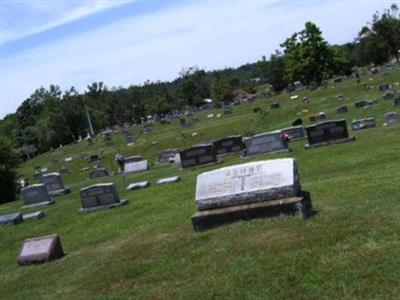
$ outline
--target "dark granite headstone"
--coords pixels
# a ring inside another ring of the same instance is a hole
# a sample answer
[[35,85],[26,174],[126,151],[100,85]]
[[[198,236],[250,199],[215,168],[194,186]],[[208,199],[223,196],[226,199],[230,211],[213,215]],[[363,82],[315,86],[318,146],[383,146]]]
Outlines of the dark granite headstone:
[[347,113],[348,111],[348,110],[347,106],[342,106],[337,109],[337,113],[340,114]]
[[21,196],[25,205],[25,206],[29,207],[31,206],[44,205],[52,204],[55,202],[50,196],[48,192],[45,184],[41,183],[42,184],[35,184],[25,187],[21,189]]
[[273,132],[269,132],[256,135],[251,137],[244,140],[245,148],[246,148],[245,152],[245,156],[250,156],[260,154],[280,152],[290,151],[289,146],[287,142],[282,139],[282,135],[281,131],[275,131]]
[[53,235],[43,236],[24,240],[23,245],[17,260],[18,264],[21,266],[44,263],[53,260],[58,259],[64,256],[63,247],[62,249],[60,238],[58,235],[54,234]]
[[70,193],[70,189],[68,187],[64,187],[62,179],[60,174],[58,173],[48,173],[50,174],[45,174],[40,178],[41,182],[45,184],[48,191],[51,196],[65,195],[66,194]]
[[355,103],[355,105],[356,108],[365,108],[373,106],[375,104],[371,101],[366,100],[362,100]]
[[108,176],[108,171],[104,168],[98,168],[94,170],[89,173],[89,177],[92,179]]
[[355,137],[349,137],[347,127],[346,120],[334,120],[332,121],[328,121],[322,122],[306,127],[306,129],[308,140],[308,144],[304,146],[306,149],[309,148],[329,145],[332,144],[353,141]]
[[80,189],[80,194],[82,207],[78,212],[88,212],[100,209],[113,207],[122,205],[127,203],[127,200],[120,200],[119,196],[114,183],[104,183],[100,184],[96,184],[85,188]]
[[213,163],[217,163],[217,158],[215,150],[212,144],[203,144],[181,151],[180,156],[181,164],[182,168],[194,167]]
[[215,150],[217,155],[229,154],[230,153],[240,152],[245,148],[244,144],[242,140],[242,136],[230,136],[225,138],[224,138],[214,141],[213,144]]

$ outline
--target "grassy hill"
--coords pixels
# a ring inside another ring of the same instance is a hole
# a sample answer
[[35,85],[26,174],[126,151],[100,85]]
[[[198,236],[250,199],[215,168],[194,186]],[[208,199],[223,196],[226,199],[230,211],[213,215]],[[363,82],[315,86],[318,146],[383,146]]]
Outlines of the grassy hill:
[[[275,97],[233,107],[233,113],[209,120],[205,116],[210,113],[222,113],[222,109],[198,113],[200,121],[189,129],[181,129],[177,120],[170,125],[156,124],[152,133],[143,135],[141,125],[133,129],[137,139],[133,147],[126,147],[122,133],[113,135],[115,147],[106,147],[101,136],[91,147],[85,142],[68,146],[40,156],[22,165],[18,172],[32,178],[34,165],[46,166],[49,172],[57,170],[62,163],[52,164],[52,160],[56,158],[70,169],[70,173],[63,176],[65,185],[73,189],[71,194],[56,198],[57,204],[42,208],[47,216],[43,219],[0,228],[0,298],[9,299],[124,299],[128,298],[137,299],[306,299],[357,298],[396,299],[400,297],[399,256],[400,234],[400,126],[382,127],[384,114],[390,111],[400,112],[400,107],[393,107],[393,100],[383,100],[378,90],[378,84],[400,82],[400,69],[396,68],[386,77],[379,75],[362,77],[362,82],[373,86],[369,92],[352,79],[320,91],[303,91],[297,100],[290,100],[289,95],[284,93]],[[193,232],[190,217],[196,210],[194,199],[196,176],[202,172],[224,166],[247,162],[236,155],[224,157],[219,165],[182,171],[173,165],[162,166],[155,164],[156,153],[167,148],[184,148],[199,142],[235,134],[247,135],[287,127],[299,116],[309,125],[308,114],[325,111],[329,119],[346,118],[350,131],[353,118],[376,117],[377,128],[356,132],[356,142],[306,150],[302,149],[306,140],[292,143],[292,153],[256,156],[251,161],[284,157],[293,157],[297,159],[303,189],[309,191],[317,214],[305,221],[295,217],[282,217],[241,222],[200,233]],[[27,267],[17,267],[16,259],[24,238],[59,233],[66,255],[63,259],[46,264]],[[79,189],[98,182],[116,182],[121,198],[129,199],[129,204],[123,207],[82,215],[77,212],[80,207]],[[152,162],[150,171],[124,177],[118,173],[114,158],[117,148],[126,155],[139,154]],[[111,177],[92,180],[81,169],[90,165],[80,158],[80,153],[97,154],[104,149],[103,166],[116,173]],[[25,213],[38,209],[22,210],[22,201],[0,205],[0,214],[19,211]],[[152,184],[149,188],[136,191],[126,191],[127,184],[142,180],[150,180]],[[354,102],[362,99],[379,100],[379,105],[366,109],[355,109]],[[181,175],[181,182],[160,186],[154,184],[158,178]],[[348,105],[349,113],[342,115],[336,115],[336,108],[344,104]],[[271,111],[269,107],[272,101],[281,102],[281,109]],[[301,100],[304,95],[310,98],[310,104],[303,104]],[[253,113],[253,107],[263,108],[263,113]],[[68,155],[73,157],[73,162],[63,162]],[[344,98],[341,102],[335,97],[343,93]],[[300,113],[306,108],[309,113]]]

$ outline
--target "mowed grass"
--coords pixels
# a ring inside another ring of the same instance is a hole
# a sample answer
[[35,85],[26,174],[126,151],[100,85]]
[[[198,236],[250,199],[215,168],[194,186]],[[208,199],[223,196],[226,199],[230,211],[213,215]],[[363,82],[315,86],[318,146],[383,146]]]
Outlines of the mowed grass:
[[[399,256],[400,240],[400,126],[382,127],[384,114],[390,111],[400,112],[399,108],[393,107],[393,101],[383,100],[377,88],[380,83],[392,83],[400,81],[400,69],[395,69],[389,77],[374,76],[372,82],[367,75],[362,80],[374,86],[369,93],[353,80],[348,80],[334,88],[312,92],[301,92],[298,100],[289,100],[289,95],[285,93],[273,98],[246,105],[234,106],[232,114],[206,121],[207,113],[222,113],[222,109],[199,113],[200,122],[190,129],[181,130],[177,121],[170,125],[156,124],[152,133],[147,135],[140,134],[142,127],[133,128],[137,139],[134,147],[126,147],[121,133],[114,136],[115,147],[105,147],[101,137],[91,147],[85,142],[42,155],[22,165],[19,172],[32,178],[34,164],[38,164],[54,172],[61,164],[52,164],[50,160],[73,156],[73,162],[64,163],[72,172],[64,176],[64,183],[72,189],[72,194],[56,198],[57,204],[41,208],[47,214],[44,219],[0,228],[0,298],[7,299],[259,299],[324,299],[341,298],[396,299],[400,298]],[[201,233],[193,232],[190,217],[196,210],[194,199],[196,176],[205,171],[234,164],[280,157],[293,157],[297,159],[303,189],[310,192],[316,213],[312,218],[305,220],[293,217],[281,217],[240,222]],[[292,143],[293,152],[276,155],[263,155],[244,160],[235,155],[223,157],[218,165],[182,171],[173,165],[160,166],[154,163],[158,151],[168,148],[183,148],[199,142],[235,134],[257,133],[289,126],[294,119],[302,117],[308,125],[308,114],[297,115],[303,108],[313,112],[325,111],[330,119],[347,118],[350,133],[352,118],[376,117],[378,128],[357,132],[355,142],[308,150],[302,149],[306,141]],[[80,152],[99,153],[104,150],[103,164],[112,172],[117,170],[113,157],[118,149],[126,154],[139,154],[151,161],[151,171],[124,177],[120,174],[95,180],[88,179],[88,174],[79,170],[89,164],[79,158]],[[47,264],[18,268],[16,260],[24,238],[59,233],[66,254],[64,258]],[[82,215],[77,214],[80,207],[79,189],[97,182],[116,182],[121,198],[130,199],[128,206]],[[22,200],[0,206],[0,214],[19,211],[25,213],[32,210],[22,210]],[[127,184],[145,179],[152,181],[149,188],[131,192],[125,190]],[[362,99],[379,99],[379,105],[372,108],[356,110],[353,103]],[[160,186],[154,184],[158,178],[181,175],[181,182]],[[348,105],[349,113],[337,116],[335,109],[344,103]],[[282,110],[271,111],[268,107],[272,101],[281,101]],[[311,103],[307,105],[300,103],[304,94],[310,98]],[[256,115],[252,111],[258,105],[264,112]],[[340,102],[334,97],[340,93],[346,97]],[[197,131],[198,137],[190,136]]]

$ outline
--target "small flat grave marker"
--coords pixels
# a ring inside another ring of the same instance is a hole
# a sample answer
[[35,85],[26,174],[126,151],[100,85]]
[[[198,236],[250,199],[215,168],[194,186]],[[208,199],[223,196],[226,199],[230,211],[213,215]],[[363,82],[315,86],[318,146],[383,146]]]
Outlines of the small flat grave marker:
[[89,178],[92,179],[98,178],[105,177],[109,175],[107,170],[104,168],[96,168],[96,169],[90,172],[89,174]]
[[20,266],[43,263],[58,259],[64,256],[64,253],[61,244],[60,237],[55,234],[50,235],[27,239],[23,243],[23,245],[19,255],[17,261]]
[[348,111],[348,110],[347,106],[342,106],[337,109],[337,113],[340,114],[347,113]]
[[180,176],[172,176],[174,177],[163,178],[158,180],[157,183],[158,184],[167,184],[176,182],[180,180]]
[[12,224],[15,225],[20,223],[23,222],[23,218],[21,213],[11,213],[13,214],[0,215],[0,225]]
[[142,189],[147,187],[150,186],[150,182],[148,181],[142,181],[140,182],[132,183],[127,186],[127,190],[131,190],[131,191],[133,190]]

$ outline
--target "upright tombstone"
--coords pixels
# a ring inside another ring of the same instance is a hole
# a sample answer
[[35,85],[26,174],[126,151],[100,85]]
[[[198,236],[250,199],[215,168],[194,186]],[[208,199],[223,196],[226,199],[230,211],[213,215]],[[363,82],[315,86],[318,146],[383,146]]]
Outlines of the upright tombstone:
[[376,122],[374,118],[366,118],[362,119],[352,120],[352,130],[355,131],[372,128],[375,128],[376,126]]
[[279,131],[269,132],[255,135],[244,140],[245,148],[245,156],[251,156],[259,154],[274,153],[291,151],[290,150],[288,143],[282,139],[282,133],[279,129]]
[[257,218],[274,216],[283,214],[300,215],[306,218],[312,214],[312,206],[309,193],[302,191],[297,168],[296,161],[291,158],[260,161],[226,167],[200,174],[197,178],[195,201],[199,210],[192,217],[192,223],[195,230],[200,231],[238,220],[247,220]]
[[39,264],[51,261],[63,257],[64,255],[63,249],[61,245],[60,237],[55,234],[23,240],[23,245],[17,260],[18,265],[22,266],[35,264]]
[[47,189],[50,196],[56,196],[68,194],[71,192],[69,187],[64,187],[62,179],[60,174],[58,173],[47,173],[49,174],[45,174],[40,178],[41,182],[45,184]]
[[288,135],[290,140],[290,141],[294,141],[301,140],[305,138],[305,131],[303,126],[292,126],[294,127],[284,128],[286,129],[281,129],[281,133],[284,135]]
[[385,113],[384,121],[386,125],[395,125],[399,123],[400,121],[399,114],[396,112],[390,112],[386,114]]
[[271,102],[270,109],[272,110],[281,108],[280,107],[280,103],[278,102],[273,102],[272,104]]
[[308,126],[306,129],[308,139],[308,143],[304,147],[305,149],[318,147],[325,146],[333,144],[349,142],[355,140],[355,137],[349,137],[347,127],[346,120],[335,120],[329,121],[322,122]]
[[188,149],[186,149],[180,152],[180,157],[181,165],[183,169],[187,168],[200,166],[205,165],[212,164],[217,162],[217,156],[213,144],[201,144]]
[[158,154],[158,163],[162,164],[165,163],[172,161],[174,161],[177,154],[179,154],[179,150],[177,149],[168,149],[163,151],[159,153]]
[[55,202],[50,196],[48,192],[45,184],[41,183],[42,184],[35,184],[25,187],[21,189],[21,196],[25,205],[24,208],[34,207],[36,206],[53,204]]
[[124,175],[126,175],[130,173],[134,173],[146,171],[150,168],[149,167],[148,160],[135,160],[130,158],[126,158],[124,161]]
[[96,169],[92,171],[89,173],[89,177],[90,179],[94,179],[108,176],[109,175],[107,170],[104,168],[96,168]]
[[245,148],[244,144],[242,140],[242,136],[231,136],[217,140],[213,142],[213,146],[217,155],[221,155],[240,152]]
[[97,184],[81,189],[80,193],[82,208],[78,209],[80,213],[92,212],[97,210],[115,207],[121,206],[128,203],[128,200],[120,200],[119,196],[114,183],[100,183],[102,184]]
[[347,106],[343,105],[344,106],[340,106],[337,110],[338,115],[339,114],[343,114],[348,112],[348,110]]

